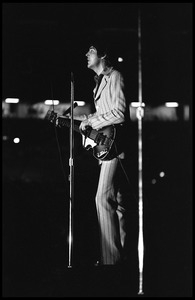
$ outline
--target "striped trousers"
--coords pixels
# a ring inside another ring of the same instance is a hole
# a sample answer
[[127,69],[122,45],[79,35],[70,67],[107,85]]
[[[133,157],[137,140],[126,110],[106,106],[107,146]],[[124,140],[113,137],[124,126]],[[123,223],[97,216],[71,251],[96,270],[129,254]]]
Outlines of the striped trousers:
[[125,244],[126,233],[125,222],[125,200],[125,196],[127,188],[127,182],[121,167],[120,162],[118,158],[113,159],[108,161],[103,161],[102,160],[98,186],[96,196],[96,207],[100,233],[100,264],[112,265],[120,263],[123,258],[123,252]]

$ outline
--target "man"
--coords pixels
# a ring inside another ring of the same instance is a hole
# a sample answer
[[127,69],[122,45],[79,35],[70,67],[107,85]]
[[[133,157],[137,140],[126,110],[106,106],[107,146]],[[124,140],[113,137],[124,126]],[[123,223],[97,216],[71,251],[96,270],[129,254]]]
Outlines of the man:
[[87,67],[95,72],[96,85],[94,89],[94,101],[96,112],[83,119],[80,125],[80,129],[84,134],[89,126],[96,130],[100,130],[105,127],[114,125],[116,128],[116,140],[120,141],[113,146],[115,150],[111,157],[100,160],[100,172],[98,185],[95,199],[98,219],[100,239],[100,252],[99,265],[116,265],[124,262],[125,258],[126,226],[125,214],[126,210],[125,204],[127,200],[128,188],[128,182],[126,174],[123,167],[123,163],[125,160],[125,146],[124,141],[128,138],[123,134],[127,126],[129,115],[125,94],[124,78],[121,73],[114,68],[111,63],[108,51],[102,47],[94,44],[90,46],[89,50],[86,54],[87,58]]

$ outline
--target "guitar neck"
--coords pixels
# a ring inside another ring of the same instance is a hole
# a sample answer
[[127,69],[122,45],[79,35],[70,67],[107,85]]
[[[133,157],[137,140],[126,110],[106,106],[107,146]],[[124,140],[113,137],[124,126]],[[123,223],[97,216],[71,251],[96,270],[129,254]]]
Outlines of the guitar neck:
[[[85,138],[84,146],[87,150],[90,144],[90,147],[94,148],[93,153],[95,157],[95,158],[103,160],[107,158],[115,138],[116,132],[116,130],[114,126],[107,126],[99,130],[96,130],[91,127],[86,127],[85,133],[81,131],[80,128],[81,121],[75,120],[74,119],[73,125],[73,129],[84,136]],[[57,126],[61,127],[65,126],[70,128],[71,126],[71,120],[63,117],[57,117],[57,113],[53,111],[49,110],[46,115],[44,119],[48,120],[53,123]],[[86,141],[90,140],[90,139],[94,141],[96,143],[91,144],[91,143],[86,146]]]
[[[70,119],[63,118],[59,117],[58,120],[59,125],[61,126],[65,126],[69,128],[71,127],[71,124]],[[74,124],[73,128],[75,131],[80,133],[80,131],[79,127],[81,122],[76,120],[75,122],[74,120]]]
[[[57,113],[52,112],[54,111],[49,110],[46,115],[45,118],[50,121],[55,123],[56,125],[56,119],[59,119],[58,120],[58,125],[59,127],[63,127],[65,126],[70,128],[71,126],[71,120],[67,118],[61,117],[59,117],[57,118]],[[85,135],[93,140],[95,140],[97,136],[98,132],[98,131],[91,128],[91,127],[89,128],[88,128]],[[81,134],[85,134],[81,132],[80,127],[81,121],[78,120],[74,120],[73,125],[73,130]]]
[[[98,131],[89,127],[86,131],[86,136],[91,139],[95,141],[98,134]],[[70,119],[63,118],[59,117],[58,120],[59,125],[62,126],[66,126],[70,128],[71,124]],[[74,121],[74,125],[73,127],[75,131],[81,133],[82,135],[82,133],[79,128],[81,121],[75,120]]]

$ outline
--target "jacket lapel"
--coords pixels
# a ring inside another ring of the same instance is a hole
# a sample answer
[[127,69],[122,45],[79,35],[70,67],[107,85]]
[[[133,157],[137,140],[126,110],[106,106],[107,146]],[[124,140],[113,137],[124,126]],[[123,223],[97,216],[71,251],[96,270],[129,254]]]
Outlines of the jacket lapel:
[[107,78],[104,76],[102,79],[102,80],[98,89],[97,93],[95,97],[95,101],[96,100],[100,97],[102,91],[105,87],[107,84]]
[[113,67],[109,67],[105,69],[103,73],[105,75],[107,75],[103,77],[97,92],[95,96],[95,89],[93,90],[94,94],[94,99],[95,101],[98,100],[98,99],[100,96],[103,90],[106,86],[108,82],[108,80],[113,70]]

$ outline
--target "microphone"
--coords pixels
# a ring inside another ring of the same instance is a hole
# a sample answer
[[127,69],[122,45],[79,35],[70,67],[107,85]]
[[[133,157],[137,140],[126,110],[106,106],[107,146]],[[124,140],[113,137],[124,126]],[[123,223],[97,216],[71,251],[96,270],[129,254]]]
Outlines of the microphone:
[[[71,106],[66,110],[65,111],[62,115],[64,116],[70,113],[71,109]],[[74,102],[73,107],[73,109],[78,106],[77,102]]]

